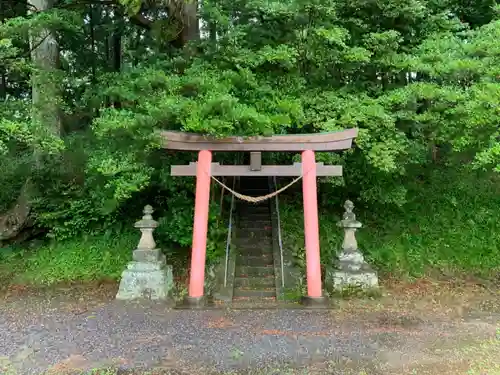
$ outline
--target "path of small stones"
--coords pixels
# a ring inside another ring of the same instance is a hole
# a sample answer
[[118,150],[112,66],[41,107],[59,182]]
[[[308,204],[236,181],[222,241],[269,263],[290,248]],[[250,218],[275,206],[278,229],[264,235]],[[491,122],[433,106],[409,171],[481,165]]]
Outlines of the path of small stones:
[[[0,366],[6,374],[41,374],[50,369],[82,367],[87,368],[103,367],[113,364],[126,368],[143,368],[165,367],[180,370],[187,374],[208,374],[212,371],[222,372],[236,369],[281,366],[304,366],[312,362],[367,363],[381,357],[382,353],[410,352],[418,348],[425,334],[439,340],[447,340],[447,335],[457,329],[454,322],[431,322],[415,318],[385,315],[372,321],[361,320],[355,317],[348,321],[337,319],[333,311],[281,310],[233,310],[189,311],[168,309],[161,305],[153,304],[146,307],[135,304],[112,301],[84,310],[50,306],[20,312],[19,306],[10,309],[7,302],[0,310]],[[335,374],[345,374],[343,364]]]

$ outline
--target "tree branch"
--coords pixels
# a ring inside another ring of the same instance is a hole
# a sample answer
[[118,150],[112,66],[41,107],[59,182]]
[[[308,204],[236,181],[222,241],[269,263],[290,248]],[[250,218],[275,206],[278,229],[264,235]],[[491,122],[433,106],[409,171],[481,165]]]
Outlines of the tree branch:
[[72,9],[70,8],[89,5],[108,5],[112,6],[115,5],[119,5],[117,1],[115,0],[79,0],[81,1],[76,1],[72,3],[61,3],[61,1],[54,7],[58,8],[67,9],[67,8]]
[[[57,8],[68,9],[75,8],[80,6],[95,5],[103,5],[108,6],[117,7],[121,6],[117,0],[80,0],[73,3],[67,4],[68,3],[58,5]],[[135,25],[146,29],[151,30],[153,22],[149,20],[142,14],[139,11],[137,14],[129,17],[131,23]],[[143,10],[141,7],[141,11]]]
[[130,18],[130,22],[135,25],[146,29],[149,30],[151,30],[153,22],[148,19],[142,14],[139,13],[131,17]]

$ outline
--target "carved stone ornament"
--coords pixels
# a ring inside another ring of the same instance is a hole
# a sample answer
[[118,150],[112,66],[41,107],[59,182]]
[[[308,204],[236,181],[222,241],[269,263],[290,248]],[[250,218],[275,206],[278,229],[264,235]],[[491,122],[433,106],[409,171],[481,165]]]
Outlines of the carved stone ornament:
[[137,249],[142,250],[154,250],[156,247],[156,243],[153,236],[153,232],[158,225],[158,222],[153,219],[152,214],[154,211],[151,205],[146,205],[143,211],[144,215],[140,221],[136,222],[134,226],[140,230],[142,234]]

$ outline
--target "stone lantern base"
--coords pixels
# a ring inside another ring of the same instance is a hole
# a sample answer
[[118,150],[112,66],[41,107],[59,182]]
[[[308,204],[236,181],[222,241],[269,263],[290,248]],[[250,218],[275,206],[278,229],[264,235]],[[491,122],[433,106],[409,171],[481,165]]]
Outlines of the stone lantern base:
[[173,287],[173,279],[172,266],[166,264],[164,256],[158,256],[160,251],[156,249],[147,251],[137,250],[134,253],[134,260],[127,265],[127,269],[123,271],[119,289],[115,299],[122,300],[148,299],[153,300],[167,300],[171,299]]
[[333,286],[334,289],[340,290],[349,287],[358,287],[364,289],[376,288],[379,285],[377,272],[372,269],[366,264],[361,269],[357,270],[330,270],[328,273],[327,278]]
[[377,274],[365,260],[360,250],[356,248],[357,249],[343,250],[339,256],[338,269],[331,271],[330,279],[334,289],[342,289],[348,287],[373,288],[378,286],[378,278]]

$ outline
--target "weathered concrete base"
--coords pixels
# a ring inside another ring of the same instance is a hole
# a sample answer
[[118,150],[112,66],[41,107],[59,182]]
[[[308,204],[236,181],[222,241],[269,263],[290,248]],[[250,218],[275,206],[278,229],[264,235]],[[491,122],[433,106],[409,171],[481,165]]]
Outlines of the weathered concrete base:
[[304,307],[314,309],[323,309],[328,308],[330,307],[329,300],[327,297],[315,297],[303,296],[301,299],[301,303]]
[[116,299],[121,300],[147,299],[154,300],[170,300],[173,287],[173,281],[172,266],[166,265],[162,259],[161,261],[147,262],[133,261],[128,264],[127,269],[123,272],[119,288]]
[[205,296],[198,297],[194,297],[186,296],[180,304],[176,306],[176,310],[177,309],[195,310],[200,309],[213,308],[214,306],[213,301]]
[[330,279],[334,289],[343,289],[347,287],[359,287],[365,289],[374,288],[378,287],[378,277],[376,272],[367,266],[362,268],[358,270],[335,270],[331,271]]
[[219,291],[214,293],[213,296],[214,300],[221,303],[225,303],[227,304],[232,302],[233,296],[234,287],[233,285],[230,289],[229,287],[223,288],[224,287],[219,288]]

